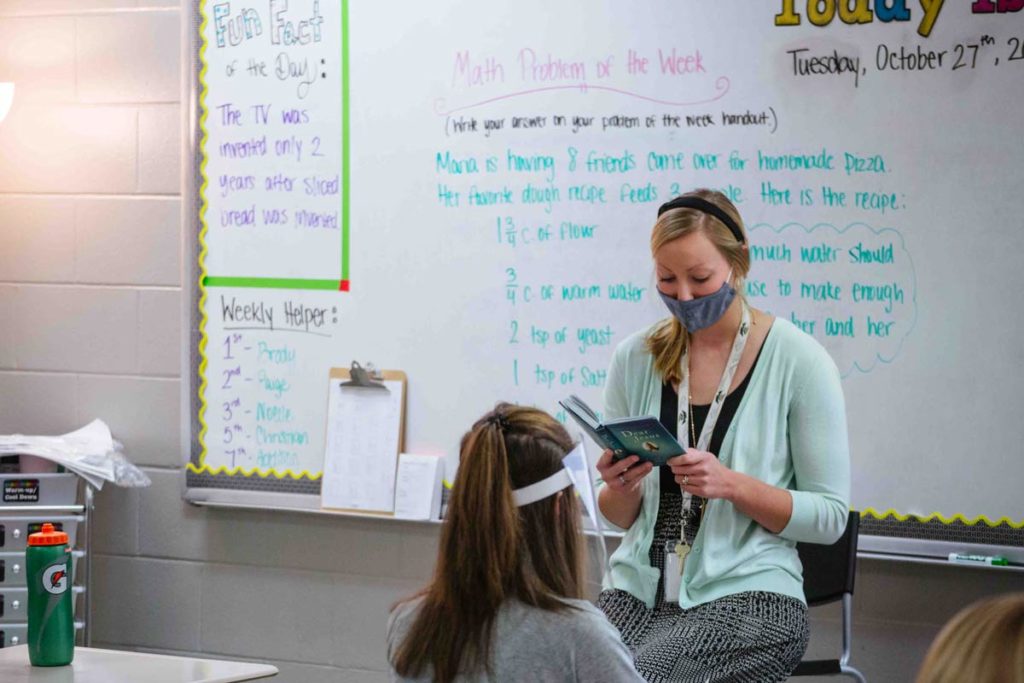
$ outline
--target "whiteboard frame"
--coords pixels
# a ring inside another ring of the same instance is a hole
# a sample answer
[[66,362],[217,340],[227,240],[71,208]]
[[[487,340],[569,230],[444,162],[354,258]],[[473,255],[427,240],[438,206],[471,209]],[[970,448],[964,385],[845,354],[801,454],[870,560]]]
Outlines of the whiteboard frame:
[[[181,82],[182,121],[181,217],[182,229],[181,256],[182,307],[181,314],[181,441],[184,451],[184,463],[189,463],[199,447],[198,436],[201,426],[198,421],[199,334],[197,324],[200,289],[198,285],[199,271],[198,261],[201,199],[199,193],[200,182],[199,107],[199,27],[201,20],[198,0],[181,0],[181,42],[184,52]],[[999,545],[936,540],[932,537],[907,537],[905,529],[897,530],[903,523],[891,518],[880,520],[869,515],[872,525],[894,531],[892,535],[861,534],[859,557],[956,566],[946,560],[950,552],[968,552],[973,554],[1000,555],[1015,563],[1024,564],[1024,546]],[[388,519],[380,516],[320,509],[320,494],[281,493],[240,489],[188,487],[187,470],[183,467],[181,481],[181,495],[184,500],[197,505],[290,511],[376,519]],[[1006,567],[988,567],[995,570],[1006,570]]]
[[197,353],[198,341],[192,331],[194,312],[197,308],[197,239],[199,223],[199,205],[198,76],[198,0],[180,0],[180,22],[183,72],[180,80],[181,100],[181,152],[182,162],[180,174],[181,208],[181,312],[181,394],[180,398],[181,424],[180,442],[184,451],[180,486],[182,498],[189,501],[185,464],[189,462],[194,451],[198,433],[194,426],[197,416],[194,412],[195,380],[198,373]]

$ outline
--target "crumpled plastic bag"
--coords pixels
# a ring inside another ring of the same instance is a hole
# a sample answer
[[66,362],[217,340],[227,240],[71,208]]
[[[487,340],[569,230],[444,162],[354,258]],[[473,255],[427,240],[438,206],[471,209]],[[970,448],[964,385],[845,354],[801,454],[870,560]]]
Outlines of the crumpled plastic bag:
[[84,478],[96,489],[101,489],[104,481],[109,481],[121,487],[145,487],[151,484],[150,478],[124,456],[123,445],[113,439],[109,427],[101,420],[97,419],[80,429],[60,436],[0,435],[0,455],[32,455],[47,459]]

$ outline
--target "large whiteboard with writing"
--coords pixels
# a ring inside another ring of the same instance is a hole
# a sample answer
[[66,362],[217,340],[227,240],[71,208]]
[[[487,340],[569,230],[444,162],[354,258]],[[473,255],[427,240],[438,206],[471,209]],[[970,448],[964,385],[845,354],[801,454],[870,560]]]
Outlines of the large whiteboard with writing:
[[826,345],[844,376],[853,460],[853,507],[864,511],[869,534],[1024,545],[1021,370],[1023,327],[1012,303],[1024,231],[1024,142],[1019,123],[1024,97],[1024,17],[1005,2],[798,2],[634,3],[563,1],[384,3],[263,0],[251,3],[202,3],[206,22],[195,37],[200,63],[202,207],[198,292],[195,411],[189,485],[195,497],[217,498],[219,489],[292,492],[314,498],[323,461],[328,369],[357,360],[407,372],[407,450],[455,457],[459,437],[472,420],[499,399],[533,404],[557,413],[557,400],[572,392],[599,406],[611,349],[628,334],[666,314],[655,294],[647,240],[658,204],[691,187],[718,187],[736,202],[750,231],[753,265],[746,293],[752,304],[792,321]]

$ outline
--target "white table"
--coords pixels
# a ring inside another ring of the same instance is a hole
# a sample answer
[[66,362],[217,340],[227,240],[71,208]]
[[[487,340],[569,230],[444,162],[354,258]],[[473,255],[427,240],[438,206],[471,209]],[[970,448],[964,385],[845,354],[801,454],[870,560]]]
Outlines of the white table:
[[0,649],[0,680],[4,683],[209,683],[229,683],[275,676],[279,671],[271,665],[121,651],[76,647],[74,659],[71,665],[60,667],[32,667],[29,662],[27,644]]

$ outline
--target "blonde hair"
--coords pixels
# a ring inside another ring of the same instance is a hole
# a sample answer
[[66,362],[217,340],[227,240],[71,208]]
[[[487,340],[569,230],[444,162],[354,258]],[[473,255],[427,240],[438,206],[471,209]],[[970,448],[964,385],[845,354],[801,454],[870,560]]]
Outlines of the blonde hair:
[[567,432],[553,417],[538,409],[501,403],[476,422],[460,444],[460,462],[441,536],[435,574],[427,587],[409,600],[422,596],[424,600],[392,662],[398,675],[415,678],[429,671],[434,681],[450,683],[459,673],[489,671],[492,624],[504,600],[515,598],[525,604],[556,612],[570,608],[561,598],[582,598],[585,580],[579,504],[574,495],[554,495],[521,507],[515,507],[512,491],[542,480],[562,469],[562,459],[574,446]]
[[928,651],[916,680],[917,683],[958,683],[965,680],[974,683],[1024,683],[1024,592],[1003,595],[976,602],[956,614],[940,632]]
[[[738,210],[724,194],[713,190],[697,189],[682,195],[697,197],[715,205],[733,219],[744,238],[743,242],[738,241],[733,233],[716,217],[693,208],[672,208],[659,216],[652,230],[650,246],[652,256],[664,245],[674,240],[696,233],[704,234],[730,264],[739,295],[743,296],[743,281],[750,269],[750,251],[745,247],[747,240],[746,232]],[[653,357],[655,368],[665,381],[681,381],[680,362],[686,348],[688,336],[687,331],[675,317],[671,316],[657,325],[646,340],[646,345]]]

